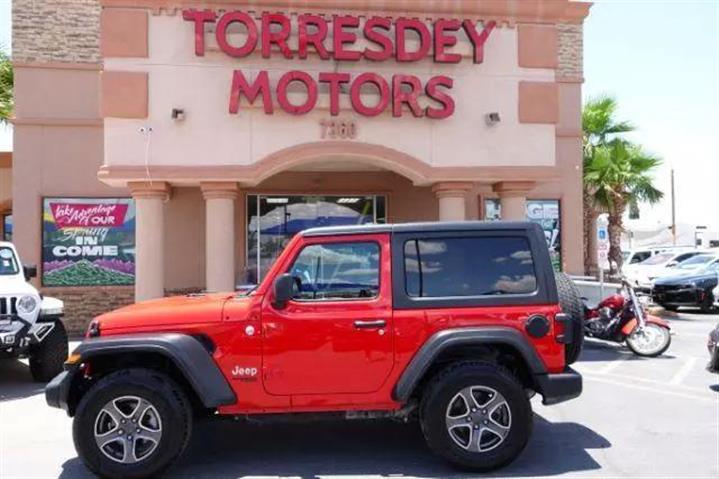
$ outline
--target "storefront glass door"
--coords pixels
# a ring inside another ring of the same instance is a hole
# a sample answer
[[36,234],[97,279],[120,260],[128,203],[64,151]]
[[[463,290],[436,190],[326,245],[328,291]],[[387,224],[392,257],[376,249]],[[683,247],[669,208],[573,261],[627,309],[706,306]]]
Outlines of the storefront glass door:
[[262,279],[289,240],[298,232],[312,227],[350,225],[372,223],[384,223],[386,219],[386,200],[384,196],[371,195],[367,196],[298,196],[276,195],[247,195],[247,253],[245,275],[239,279],[241,284],[255,284]]

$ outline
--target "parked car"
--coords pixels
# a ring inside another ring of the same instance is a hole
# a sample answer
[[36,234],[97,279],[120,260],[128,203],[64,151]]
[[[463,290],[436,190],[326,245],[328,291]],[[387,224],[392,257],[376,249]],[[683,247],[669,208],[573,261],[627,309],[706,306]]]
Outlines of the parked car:
[[671,270],[674,271],[677,265],[684,261],[702,253],[700,250],[679,251],[674,250],[670,251],[664,251],[654,255],[645,260],[640,263],[629,265],[624,269],[624,275],[628,282],[637,290],[643,292],[649,292],[655,279],[665,274],[665,271]]
[[710,332],[707,345],[710,357],[710,361],[707,365],[707,370],[713,373],[719,373],[719,322],[716,327]]
[[[717,287],[719,282],[719,257],[713,256],[703,263],[703,268],[697,270],[692,267],[692,273],[683,275],[656,279],[652,291],[652,297],[653,301],[668,310],[674,311],[683,306],[699,307],[704,312],[712,311],[716,298],[714,291]],[[700,255],[686,261],[692,261],[705,255]]]
[[22,266],[17,252],[13,244],[8,242],[0,242],[0,358],[28,358],[31,375],[36,381],[47,382],[61,372],[68,353],[67,335],[61,319],[63,315],[63,302],[57,299],[40,295],[35,287],[27,281],[36,275],[35,266]]
[[252,416],[259,420],[268,413],[329,413],[350,418],[373,417],[411,418],[417,416],[429,448],[456,466],[484,471],[504,466],[521,454],[532,429],[531,391],[541,393],[545,405],[576,398],[582,390],[582,377],[567,365],[577,360],[583,341],[582,302],[576,289],[567,276],[554,273],[541,226],[532,223],[462,222],[317,228],[298,233],[288,244],[261,283],[251,292],[166,298],[142,303],[99,316],[90,325],[87,339],[70,355],[65,370],[45,388],[48,405],[65,409],[74,419],[73,432],[76,451],[90,470],[104,477],[155,477],[178,457],[189,441],[193,416],[212,412],[227,416]]
[[658,271],[655,280],[662,278],[685,276],[700,273],[719,260],[719,254],[703,252],[702,253],[694,256],[677,264],[677,265],[671,268],[665,268],[660,271]]
[[638,264],[661,252],[661,250],[657,248],[648,248],[644,249],[635,249],[628,251],[623,252],[623,262],[622,271],[624,271],[628,266]]

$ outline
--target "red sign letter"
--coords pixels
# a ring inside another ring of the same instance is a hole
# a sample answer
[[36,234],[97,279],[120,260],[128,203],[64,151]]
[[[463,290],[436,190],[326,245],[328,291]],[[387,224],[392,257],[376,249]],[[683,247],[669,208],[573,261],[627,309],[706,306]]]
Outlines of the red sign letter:
[[183,10],[183,19],[187,21],[193,21],[195,29],[195,52],[196,56],[204,56],[205,47],[204,38],[204,22],[214,22],[216,18],[216,14],[212,11],[208,10],[200,11],[193,9]]
[[[302,59],[307,59],[307,47],[310,43],[315,49],[322,60],[327,60],[330,56],[323,43],[327,35],[328,29],[327,24],[324,18],[317,15],[303,14],[298,17],[298,57]],[[307,27],[310,25],[315,26],[317,30],[313,33],[309,33]]]
[[[222,51],[227,54],[234,57],[243,57],[248,55],[253,52],[256,46],[258,38],[257,28],[253,19],[248,14],[237,11],[225,13],[220,19],[216,28],[216,36],[217,42]],[[247,30],[247,40],[243,46],[237,47],[230,45],[227,38],[227,27],[234,22],[238,22],[244,24]]]
[[339,103],[340,83],[348,83],[350,80],[350,75],[347,73],[340,73],[334,72],[332,73],[324,72],[319,74],[319,81],[329,83],[330,109],[331,116],[335,116],[339,115]]
[[233,73],[233,80],[230,98],[229,113],[234,114],[238,113],[240,101],[240,95],[243,94],[251,105],[260,93],[262,94],[264,110],[266,114],[273,114],[273,108],[269,86],[269,80],[267,71],[260,71],[257,76],[252,86],[248,84],[241,70],[235,70]]
[[483,63],[484,45],[493,29],[497,26],[495,21],[490,21],[485,24],[482,33],[478,35],[474,21],[469,20],[464,20],[463,27],[473,45],[474,51],[474,63],[479,64]]
[[[277,99],[282,109],[288,113],[298,115],[304,114],[313,109],[316,104],[318,96],[317,87],[316,83],[308,73],[299,71],[290,71],[283,75],[277,85]],[[287,88],[292,81],[298,81],[304,84],[307,90],[307,98],[304,104],[296,106],[291,104],[287,96]]]
[[453,80],[446,76],[434,76],[428,82],[425,91],[428,97],[442,104],[441,108],[426,107],[425,114],[430,118],[437,119],[441,119],[449,117],[454,113],[455,105],[453,98],[444,92],[439,90],[438,87],[441,86],[448,88],[452,88],[453,84]]
[[[387,107],[389,100],[389,87],[387,82],[380,76],[374,73],[363,73],[355,79],[351,86],[350,93],[352,106],[355,111],[365,116],[372,117],[381,114]],[[361,92],[362,86],[366,83],[371,83],[378,89],[379,95],[379,102],[374,106],[369,107],[363,104],[361,96]]]
[[449,63],[459,63],[461,60],[461,55],[457,53],[446,53],[444,48],[454,46],[457,42],[457,38],[452,35],[446,35],[444,31],[458,31],[461,27],[461,23],[457,19],[449,20],[439,19],[434,24],[434,59],[436,62]]
[[[286,42],[290,35],[290,21],[284,14],[272,14],[262,13],[262,56],[265,58],[270,58],[271,52],[271,44],[275,43],[286,58],[291,59],[293,55]],[[280,31],[272,32],[271,27],[274,23],[281,26]]]
[[367,40],[381,46],[381,50],[378,51],[365,48],[364,53],[365,58],[375,61],[383,61],[389,59],[393,53],[393,45],[391,39],[387,36],[375,31],[375,27],[382,29],[389,33],[391,29],[391,22],[389,19],[380,17],[372,17],[366,21],[363,29],[364,35]]
[[[423,117],[423,111],[419,105],[417,99],[422,90],[421,82],[416,76],[410,75],[394,75],[392,80],[393,82],[393,117],[402,117],[402,103],[407,103],[415,117]],[[410,91],[402,91],[402,85],[410,85]]]
[[[430,37],[430,32],[424,23],[419,20],[413,19],[399,18],[395,24],[396,50],[396,55],[397,61],[404,62],[408,62],[420,60],[426,56],[429,50],[431,42]],[[413,30],[419,34],[420,42],[418,50],[414,52],[407,52],[406,47],[406,30]]]
[[359,18],[354,16],[336,16],[333,21],[333,42],[334,58],[337,60],[344,60],[357,61],[361,56],[361,52],[357,51],[349,51],[344,49],[344,43],[354,43],[357,37],[355,33],[342,31],[345,26],[355,28],[359,26]]

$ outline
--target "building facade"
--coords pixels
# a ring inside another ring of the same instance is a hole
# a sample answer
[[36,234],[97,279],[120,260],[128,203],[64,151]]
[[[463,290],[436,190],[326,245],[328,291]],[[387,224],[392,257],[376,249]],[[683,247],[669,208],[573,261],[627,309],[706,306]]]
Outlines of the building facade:
[[124,303],[183,291],[228,290],[260,280],[289,237],[309,226],[356,223],[480,219],[533,219],[543,225],[558,268],[574,273],[582,273],[581,127],[582,25],[590,7],[588,3],[563,0],[482,1],[330,0],[207,1],[175,0],[14,0],[13,5],[13,60],[16,70],[16,102],[12,197],[13,238],[26,262],[42,264],[39,282],[45,292],[67,300],[70,318],[79,329],[94,314]]

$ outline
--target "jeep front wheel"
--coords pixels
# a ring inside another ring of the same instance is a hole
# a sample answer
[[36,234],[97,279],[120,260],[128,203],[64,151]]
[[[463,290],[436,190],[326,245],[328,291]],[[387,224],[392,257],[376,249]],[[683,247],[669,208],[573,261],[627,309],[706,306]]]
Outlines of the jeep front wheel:
[[133,478],[154,477],[171,465],[183,451],[189,441],[192,424],[192,415],[188,399],[182,389],[166,375],[156,371],[141,369],[127,369],[110,374],[97,382],[83,397],[77,409],[73,426],[73,437],[78,454],[88,468],[100,477],[119,478]]
[[518,456],[526,445],[532,429],[532,409],[523,387],[509,371],[498,365],[486,362],[464,362],[449,367],[434,379],[425,391],[420,409],[421,425],[426,441],[431,449],[457,467],[475,471],[490,471],[508,464]]

